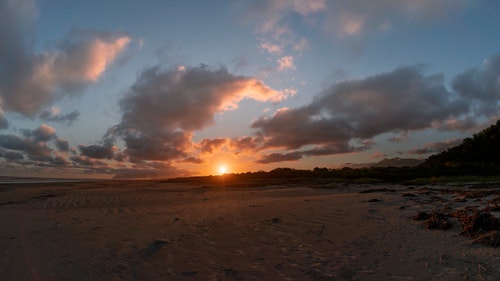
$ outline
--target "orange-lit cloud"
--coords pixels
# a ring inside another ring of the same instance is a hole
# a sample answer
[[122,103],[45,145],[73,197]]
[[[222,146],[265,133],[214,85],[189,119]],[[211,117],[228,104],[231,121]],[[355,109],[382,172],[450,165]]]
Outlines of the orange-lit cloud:
[[[215,115],[223,111],[236,109],[242,99],[252,99],[263,102],[278,102],[295,93],[293,89],[278,91],[271,88],[253,77],[238,76],[230,73],[223,67],[212,68],[205,65],[195,67],[184,66],[170,69],[156,67],[146,68],[119,101],[122,114],[121,123],[110,128],[100,143],[87,146],[81,145],[77,148],[81,154],[73,159],[82,165],[88,163],[95,166],[95,160],[105,159],[111,161],[119,161],[130,169],[130,163],[142,163],[140,170],[151,176],[156,168],[147,163],[177,163],[181,165],[208,165],[207,159],[211,159],[221,153],[227,158],[233,157],[225,151],[224,147],[231,148],[236,144],[231,140],[222,138],[202,140],[199,144],[192,141],[194,131],[203,129],[213,124]],[[124,141],[125,147],[119,150],[115,143],[118,138]],[[125,176],[128,169],[122,169],[118,174]],[[240,145],[245,145],[242,139]],[[133,172],[136,177],[138,172]]]
[[46,54],[43,61],[40,64],[41,76],[46,76],[48,79],[53,78],[55,83],[65,83],[66,81],[79,80],[94,82],[100,77],[109,65],[116,57],[130,43],[131,39],[127,36],[116,36],[115,38],[97,37],[85,42],[78,42],[62,52],[57,52]]
[[19,1],[1,1],[0,8],[2,14],[0,25],[4,27],[0,33],[0,40],[2,44],[0,51],[0,97],[2,101],[2,108],[7,111],[14,111],[24,115],[33,116],[50,105],[56,98],[66,95],[70,95],[81,90],[85,85],[96,81],[129,43],[131,39],[127,35],[109,32],[87,31],[75,31],[67,35],[58,48],[37,53],[34,49],[32,34],[37,12],[35,1],[21,0]]
[[221,104],[218,110],[222,111],[229,110],[233,110],[237,108],[240,101],[247,98],[256,100],[262,102],[268,102],[266,101],[277,102],[282,101],[295,93],[287,89],[281,91],[275,90],[266,85],[261,81],[254,78],[246,78],[234,82],[231,88],[227,89],[229,93],[222,101],[221,99]]

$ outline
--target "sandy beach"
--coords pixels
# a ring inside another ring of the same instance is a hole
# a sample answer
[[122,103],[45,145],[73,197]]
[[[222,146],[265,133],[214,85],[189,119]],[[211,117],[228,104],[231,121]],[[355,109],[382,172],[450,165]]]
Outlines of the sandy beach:
[[[341,184],[307,186],[307,184],[254,186],[179,184],[156,181],[104,181],[94,182],[19,184],[0,184],[0,280],[476,280],[500,280],[500,249],[479,243],[460,234],[463,229],[456,221],[451,220],[453,226],[447,230],[426,229],[421,221],[412,218],[418,213],[444,209],[455,210],[476,204],[480,207],[497,198],[500,190],[493,188],[446,187],[445,193],[437,187],[351,185]],[[467,196],[467,191],[490,190],[477,196]]]

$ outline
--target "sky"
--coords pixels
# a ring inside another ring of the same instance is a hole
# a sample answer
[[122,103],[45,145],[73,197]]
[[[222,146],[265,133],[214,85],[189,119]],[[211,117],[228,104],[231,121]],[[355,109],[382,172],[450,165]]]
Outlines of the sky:
[[495,0],[351,0],[298,0],[136,1],[0,0],[0,176],[104,178],[162,178],[219,174],[222,166],[230,173],[266,171],[279,167],[310,169],[317,167],[335,168],[344,163],[367,163],[395,157],[423,159],[457,144],[500,118],[500,2]]

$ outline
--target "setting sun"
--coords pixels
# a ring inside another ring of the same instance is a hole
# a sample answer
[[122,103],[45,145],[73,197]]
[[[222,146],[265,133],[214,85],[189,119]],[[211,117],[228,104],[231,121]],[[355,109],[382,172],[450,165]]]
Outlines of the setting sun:
[[222,174],[220,175],[227,173],[228,170],[226,166],[222,165],[223,166],[219,166],[218,170],[219,174]]

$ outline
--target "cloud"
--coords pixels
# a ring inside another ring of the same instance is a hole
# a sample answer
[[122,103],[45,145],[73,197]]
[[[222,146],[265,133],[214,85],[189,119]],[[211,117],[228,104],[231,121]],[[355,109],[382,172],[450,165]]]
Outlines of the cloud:
[[43,123],[40,127],[32,131],[31,134],[35,141],[40,142],[46,142],[51,140],[57,137],[55,129]]
[[[130,168],[126,168],[116,169],[112,172],[116,174],[112,179],[141,179],[164,178],[168,178],[186,176],[192,175],[187,171],[179,169],[174,166],[161,162],[159,163],[151,163],[148,165],[142,165]],[[157,165],[150,165],[155,164]]]
[[128,36],[116,33],[91,31],[74,31],[66,37],[57,49],[35,53],[33,32],[37,11],[35,1],[21,0],[19,1],[1,1],[0,6],[0,40],[3,44],[0,48],[0,96],[4,110],[17,112],[29,116],[33,116],[49,105],[57,98],[79,92],[84,86],[97,80],[119,53],[123,51],[130,41]]
[[49,163],[54,166],[70,166],[72,163],[68,161],[64,158],[60,156],[55,156],[50,159]]
[[296,0],[292,1],[293,5],[293,9],[300,14],[305,16],[311,14],[324,10],[326,7],[326,1],[324,0],[309,0],[305,1],[301,0]]
[[213,153],[214,151],[219,149],[229,141],[228,139],[216,138],[218,139],[205,139],[200,142],[200,148],[202,152],[207,153]]
[[[56,137],[55,129],[43,123],[41,126],[33,130],[24,129],[20,130],[23,135],[0,135],[0,158],[7,160],[10,166],[15,166],[21,169],[39,169],[43,167],[54,167],[71,166],[71,163],[60,153],[69,151],[69,146],[67,141]],[[51,147],[53,143],[59,149],[55,152]]]
[[372,147],[374,143],[371,139],[362,140],[354,139],[348,142],[337,142],[332,140],[330,143],[319,145],[311,149],[305,151],[303,155],[312,156],[320,156],[336,154],[340,154],[356,152],[362,151],[368,149]]
[[[214,116],[218,113],[237,108],[240,101],[247,98],[265,102],[275,102],[283,100],[289,95],[291,91],[276,91],[267,86],[262,82],[254,78],[230,74],[224,67],[211,68],[204,65],[197,67],[185,67],[181,70],[177,69],[162,70],[158,67],[152,67],[143,71],[137,80],[130,88],[119,102],[122,113],[121,123],[110,130],[110,134],[120,137],[124,140],[126,148],[124,152],[132,158],[143,160],[165,161],[184,158],[188,157],[188,152],[195,147],[191,140],[192,132],[214,124]],[[206,141],[200,145],[207,151],[214,148],[215,142]]]
[[498,103],[500,99],[500,54],[495,54],[485,60],[481,66],[469,69],[458,75],[453,79],[452,84],[453,89],[461,96],[470,100],[473,104],[476,115],[482,115],[488,117],[492,115],[499,115]]
[[323,30],[327,33],[342,38],[346,38],[363,34],[369,32],[383,32],[389,30],[397,24],[412,23],[418,23],[427,24],[430,22],[438,21],[461,10],[465,7],[467,1],[463,0],[446,0],[442,1],[426,0],[405,1],[395,0],[371,1],[355,0],[353,1],[330,1],[326,2],[326,6],[323,10],[324,14],[322,21]]
[[409,137],[408,132],[402,132],[388,139],[390,142],[395,143],[403,143],[409,140]]
[[[211,68],[205,65],[195,67],[186,66],[163,69],[157,66],[148,68],[141,72],[137,79],[123,95],[119,102],[122,115],[120,123],[108,129],[101,142],[93,145],[78,145],[79,155],[75,155],[69,159],[79,167],[101,173],[115,173],[117,178],[141,178],[189,175],[186,171],[173,168],[173,163],[188,163],[199,164],[204,162],[198,157],[200,153],[213,153],[225,145],[232,146],[233,140],[227,139],[205,139],[197,144],[192,141],[194,131],[203,129],[214,124],[214,115],[237,108],[240,101],[244,99],[252,99],[263,102],[278,102],[295,93],[292,88],[277,92],[255,78],[235,75],[230,73],[223,66]],[[124,143],[124,149],[118,149],[116,144],[119,139]],[[56,140],[56,146],[63,151],[67,151],[68,146],[60,147]]]
[[88,145],[90,146],[79,145],[78,148],[83,156],[94,159],[111,159],[114,157],[114,153],[119,149],[116,146],[112,145]]
[[453,139],[443,142],[441,142],[429,143],[420,148],[418,148],[408,151],[407,154],[430,154],[439,153],[446,150],[447,149],[458,145],[462,143],[462,139]]
[[278,69],[279,71],[292,70],[296,69],[295,65],[294,64],[294,60],[293,56],[284,56],[277,60],[278,65]]
[[231,139],[229,146],[237,153],[239,153],[243,151],[252,151],[257,150],[258,146],[261,141],[259,136],[253,137],[255,136],[246,136],[244,137]]
[[280,148],[296,150],[308,146],[314,146],[304,151],[305,155],[326,155],[359,151],[370,148],[373,144],[372,138],[383,133],[394,132],[409,132],[430,128],[438,120],[447,120],[456,118],[468,112],[469,108],[465,100],[457,98],[443,86],[443,75],[424,75],[421,66],[399,67],[393,71],[376,75],[363,79],[343,81],[325,88],[310,104],[292,109],[280,109],[272,117],[261,117],[251,125],[256,130],[256,135],[262,136],[260,149],[273,149]]
[[122,126],[156,131],[181,129],[190,131],[198,130],[214,123],[213,118],[216,113],[237,108],[237,104],[243,99],[248,98],[263,102],[270,101],[275,102],[283,100],[287,97],[286,93],[274,90],[255,78],[234,75],[230,73],[223,67],[212,69],[207,66],[189,67],[185,71],[169,70],[162,70],[158,67],[151,67],[142,72],[138,79],[120,101],[120,106],[122,110]]
[[371,158],[383,158],[387,157],[387,154],[377,151],[375,151],[371,156]]
[[[79,166],[78,162],[68,159],[66,153],[70,150],[68,141],[57,137],[55,129],[45,124],[43,124],[37,128],[32,130],[26,129],[19,129],[20,135],[8,134],[0,135],[0,158],[3,158],[2,167],[11,169],[22,170],[29,173],[34,172],[39,174],[48,172],[47,168],[55,168],[59,169],[66,168],[71,169],[66,171],[74,172],[74,168]],[[61,169],[56,172],[61,172]]]
[[301,159],[303,155],[303,152],[297,151],[292,151],[294,152],[282,153],[272,153],[264,156],[260,159],[255,162],[261,164],[266,164],[278,162],[291,161],[295,161]]
[[279,0],[264,0],[260,1],[250,1],[248,5],[242,7],[244,17],[247,21],[257,25],[257,29],[260,34],[271,34],[275,39],[283,36],[284,32],[279,30],[287,29],[286,34],[293,34],[289,27],[293,17],[300,15],[311,26],[320,26],[327,34],[342,38],[346,38],[359,35],[369,31],[377,32],[390,30],[391,26],[402,23],[422,23],[427,24],[434,21],[438,21],[463,9],[467,4],[467,0],[444,0],[440,1],[430,0],[392,0],[370,1],[361,0],[341,1],[307,1],[297,0],[293,1]]
[[284,47],[278,44],[270,42],[271,41],[262,40],[261,38],[261,41],[259,45],[258,45],[260,49],[270,54],[277,55],[281,54],[283,51],[283,49]]
[[310,48],[310,44],[308,40],[305,38],[301,38],[299,41],[293,44],[293,50],[296,51],[301,52]]
[[96,169],[100,169],[101,173],[112,173],[112,171],[107,163],[103,161],[98,159],[94,159],[86,156],[78,155],[76,155],[69,158],[72,162],[78,166],[88,168]]
[[244,17],[247,21],[254,23],[257,22],[259,32],[264,33],[274,33],[279,32],[279,28],[283,26],[282,23],[284,17],[294,13],[304,16],[308,16],[320,12],[326,8],[326,0],[307,0],[309,1],[297,0],[292,1],[284,0],[258,0],[256,1],[247,1],[248,5],[244,5],[242,9]]
[[68,141],[64,139],[58,138],[55,142],[56,148],[60,151],[65,152],[69,152],[69,143]]
[[366,21],[365,17],[361,15],[352,14],[344,12],[339,15],[337,19],[338,23],[337,23],[339,31],[338,32],[340,37],[347,36],[352,36],[357,34],[361,32],[362,31]]
[[15,161],[24,160],[24,156],[23,153],[15,151],[6,150],[4,149],[0,149],[0,157],[5,159],[9,161],[10,162]]
[[5,116],[3,111],[0,107],[0,130],[3,129],[5,129],[9,127],[9,125],[8,121]]
[[134,129],[120,130],[120,135],[123,139],[126,147],[124,153],[128,156],[132,158],[132,161],[141,160],[169,161],[186,157],[187,155],[186,151],[191,147],[191,134],[180,131],[170,132],[162,132],[160,127],[158,132],[152,131],[150,127],[150,131],[140,131],[140,129]]
[[[52,155],[52,149],[49,145],[50,142],[55,141],[57,137],[55,129],[45,124],[44,124],[33,130],[24,129],[20,130],[23,136],[8,134],[4,134],[0,135],[0,152],[0,157],[4,158],[8,160],[17,162],[20,161],[24,161],[25,156],[31,160],[39,162],[53,162],[54,158]],[[42,163],[35,163],[36,165],[40,165]],[[34,163],[26,163],[30,165]]]
[[4,149],[13,150],[21,153],[25,153],[31,158],[39,156],[51,156],[51,150],[45,142],[38,142],[30,138],[23,138],[19,136],[15,135],[0,135],[0,146]]
[[52,106],[52,107],[41,112],[38,118],[44,121],[49,122],[54,122],[63,124],[67,126],[68,126],[72,125],[74,121],[78,120],[80,113],[78,110],[62,115],[59,113],[61,113],[61,109],[60,108],[56,106]]
[[257,1],[244,1],[241,9],[243,16],[249,24],[254,25],[259,36],[258,48],[267,55],[271,55],[269,59],[275,61],[278,66],[277,70],[279,71],[296,69],[293,63],[293,56],[299,55],[310,46],[307,38],[297,36],[289,26],[288,17],[296,15],[303,18],[308,18],[319,13],[326,8],[326,1],[322,0],[311,0],[307,1],[297,0],[292,1],[276,0],[261,0]]
[[[434,121],[432,127],[438,130],[443,131],[449,131],[472,132],[476,132],[481,130],[485,128],[490,125],[488,121],[486,122],[481,122],[479,121],[485,112],[471,112],[463,117],[457,118],[452,118],[444,120]],[[473,101],[465,99],[468,101],[472,111],[474,111],[473,106]],[[491,120],[489,121],[496,121],[497,118],[493,116],[489,116]]]
[[21,129],[19,130],[25,137],[30,138],[37,142],[46,142],[56,138],[56,133],[54,128],[45,124],[42,124],[41,126],[36,129],[32,130],[26,129]]
[[190,157],[185,158],[184,157],[183,162],[187,163],[200,164],[205,162],[202,159],[190,156]]

